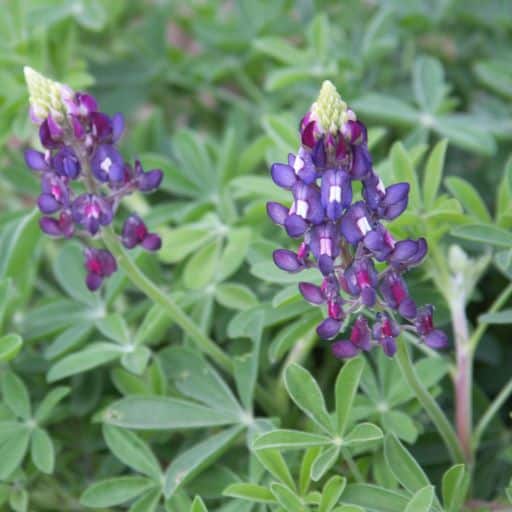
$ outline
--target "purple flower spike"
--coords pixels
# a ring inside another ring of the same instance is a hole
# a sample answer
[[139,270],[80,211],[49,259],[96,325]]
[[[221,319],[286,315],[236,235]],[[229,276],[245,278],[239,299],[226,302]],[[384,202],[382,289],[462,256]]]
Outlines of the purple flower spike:
[[127,218],[123,226],[121,241],[126,248],[131,249],[138,245],[140,245],[147,250],[153,251],[160,249],[161,245],[161,240],[159,236],[153,233],[150,233],[141,218],[136,215],[132,215]]
[[349,206],[352,200],[352,190],[350,177],[344,171],[336,170],[329,170],[323,175],[321,193],[322,204],[325,209],[327,216],[330,220],[336,220],[341,217],[343,210]]
[[288,272],[293,273],[297,272],[303,269],[303,265],[296,254],[290,250],[282,249],[278,249],[273,252],[273,259],[275,264],[281,269]]
[[109,252],[110,251],[92,248],[86,248],[84,252],[85,258],[85,266],[87,273],[86,280],[86,284],[90,291],[96,291],[101,285],[105,277],[106,278],[113,274],[117,270],[117,266],[114,256]]
[[[446,345],[446,337],[442,331],[433,328],[430,318],[419,321],[417,306],[409,294],[403,273],[413,266],[419,264],[426,255],[427,245],[425,239],[396,241],[385,225],[386,221],[395,219],[407,208],[410,185],[406,182],[385,185],[373,167],[368,145],[367,129],[343,100],[332,83],[324,81],[318,98],[300,122],[300,145],[297,153],[288,155],[288,164],[276,163],[271,166],[271,175],[275,184],[293,193],[293,201],[289,210],[282,204],[273,202],[267,204],[268,217],[276,224],[283,227],[289,237],[301,240],[297,254],[290,250],[280,249],[274,252],[273,258],[278,267],[289,272],[298,272],[305,268],[316,268],[323,276],[322,286],[301,282],[298,287],[305,300],[314,305],[324,305],[328,317],[317,326],[318,335],[328,340],[336,336],[347,316],[366,308],[378,307],[379,313],[371,328],[364,316],[359,316],[352,325],[349,338],[343,337],[331,345],[335,357],[345,358],[353,357],[363,350],[370,350],[372,336],[389,357],[396,352],[396,338],[403,328],[394,319],[394,311],[398,312],[402,322],[410,330],[413,323],[427,345],[438,348]],[[361,181],[355,187],[353,181]]]
[[37,171],[45,171],[49,170],[48,162],[44,154],[38,151],[31,149],[27,149],[24,153],[24,157],[26,165],[31,169]]
[[78,224],[82,225],[91,235],[95,235],[99,230],[101,226],[109,225],[112,221],[113,215],[112,208],[106,200],[92,194],[82,194],[72,203],[72,212],[73,220]]
[[91,166],[94,176],[101,182],[119,182],[124,180],[124,163],[121,156],[114,146],[110,145],[100,145],[97,149],[91,160]]

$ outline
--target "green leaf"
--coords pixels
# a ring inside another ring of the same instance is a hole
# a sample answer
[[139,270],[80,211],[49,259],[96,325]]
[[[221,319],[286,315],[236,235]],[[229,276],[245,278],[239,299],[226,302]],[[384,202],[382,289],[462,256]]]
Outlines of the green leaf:
[[385,456],[389,466],[395,477],[407,490],[414,493],[426,486],[430,485],[429,480],[417,462],[394,435],[387,435],[385,439],[384,446]]
[[304,60],[304,52],[303,52],[290,44],[285,39],[277,37],[264,37],[255,39],[252,44],[253,48],[259,52],[275,58],[277,60],[285,64],[295,64]]
[[182,486],[204,469],[209,466],[220,457],[243,429],[243,426],[237,426],[210,437],[206,440],[197,444],[191,448],[177,456],[168,467],[165,474],[165,481],[164,490],[166,498],[170,497]]
[[312,467],[322,448],[317,447],[313,447],[306,450],[303,456],[300,468],[299,482],[299,486],[300,494],[304,496],[307,492],[311,481],[311,475]]
[[128,370],[136,375],[142,375],[146,369],[149,362],[151,358],[152,352],[148,347],[144,346],[138,346],[123,354],[121,358],[121,362],[122,366]]
[[333,428],[331,418],[327,411],[322,393],[317,383],[310,373],[302,367],[296,364],[292,364],[286,369],[285,376],[285,385],[289,395],[300,409],[322,429],[329,434],[333,433]]
[[320,504],[318,508],[318,512],[330,512],[335,506],[338,502],[345,488],[346,484],[346,478],[336,475],[330,478],[325,484],[322,490],[322,496]]
[[54,359],[59,357],[79,346],[87,340],[94,327],[88,319],[84,321],[77,321],[76,324],[70,326],[60,333],[44,350],[44,355],[46,359]]
[[343,493],[343,501],[352,504],[361,506],[368,512],[403,512],[409,501],[400,493],[372,485],[368,484],[349,484]]
[[256,453],[257,458],[269,473],[286,485],[291,489],[295,489],[295,483],[291,475],[287,465],[279,450],[257,450]]
[[444,473],[442,481],[442,491],[443,501],[446,512],[457,512],[462,509],[469,488],[470,480],[470,475],[463,464],[459,464],[453,466]]
[[104,421],[109,424],[132,429],[155,430],[163,430],[186,429],[226,425],[238,423],[239,418],[225,410],[217,410],[189,401],[173,398],[154,396],[132,396],[120,400],[111,405],[104,413]]
[[7,362],[15,358],[21,349],[23,344],[23,339],[17,334],[11,333],[0,337],[0,362]]
[[339,457],[340,451],[340,445],[331,445],[318,454],[311,468],[311,479],[316,482],[320,480],[332,467],[335,464]]
[[389,410],[382,413],[381,418],[382,426],[386,432],[394,433],[398,437],[409,443],[414,443],[418,436],[418,431],[411,417],[401,411],[395,410]]
[[131,506],[128,512],[156,512],[159,504],[160,503],[161,493],[160,489],[156,488],[158,489],[151,490],[147,492],[138,498],[136,502]]
[[165,373],[173,380],[178,390],[186,396],[203,403],[218,411],[227,411],[232,418],[240,417],[241,407],[229,387],[218,373],[198,352],[189,348],[179,347],[171,347],[160,352],[160,360]]
[[396,98],[381,94],[371,93],[355,101],[352,106],[359,115],[366,115],[381,120],[393,123],[407,125],[414,125],[418,123],[419,119],[419,113],[408,104]]
[[393,146],[390,153],[391,163],[395,179],[401,182],[406,182],[410,184],[409,201],[412,208],[419,208],[421,205],[421,200],[418,179],[411,159],[401,142],[397,142]]
[[28,493],[26,489],[13,487],[9,495],[9,505],[14,512],[28,512],[29,497]]
[[277,483],[271,483],[271,491],[274,496],[279,504],[283,507],[286,512],[306,512],[306,509],[301,500],[296,494],[283,484]]
[[443,173],[446,151],[448,143],[448,139],[444,139],[439,141],[431,152],[426,163],[423,179],[423,185],[422,185],[424,205],[426,210],[432,209],[436,200]]
[[159,481],[161,474],[160,464],[147,444],[143,441],[135,434],[130,431],[107,425],[103,425],[103,435],[107,445],[111,452],[125,465],[137,472],[142,473],[154,480]]
[[257,503],[268,503],[273,504],[277,502],[273,494],[266,488],[259,485],[248,483],[234,483],[227,487],[223,492],[224,496],[246,500]]
[[477,62],[473,68],[479,80],[493,90],[509,98],[512,98],[512,72],[508,63],[507,60],[493,59]]
[[6,404],[17,417],[27,420],[31,418],[31,407],[30,398],[26,387],[22,380],[14,373],[7,369],[2,375],[1,382],[1,387],[3,399]]
[[85,372],[114,360],[119,357],[123,352],[123,348],[116,344],[103,342],[97,342],[91,344],[86,348],[78,352],[66,356],[53,365],[47,375],[48,382],[53,382],[76,374]]
[[211,226],[205,223],[182,226],[174,230],[162,230],[161,234],[162,238],[162,247],[158,254],[160,259],[166,263],[175,263],[180,261],[193,252],[196,251],[205,244],[209,242],[211,238],[217,236]]
[[227,235],[227,243],[220,258],[219,269],[216,278],[216,282],[222,282],[234,274],[238,270],[245,260],[251,240],[252,233],[250,229],[246,228],[231,228]]
[[112,478],[97,482],[88,487],[81,497],[79,502],[84,506],[92,508],[110,507],[125,503],[135,498],[155,485],[152,481],[143,477],[128,476],[124,477]]
[[435,113],[439,108],[447,91],[447,88],[444,82],[444,72],[440,62],[436,59],[429,57],[419,57],[415,62],[413,72],[413,87],[416,101],[425,112]]
[[266,433],[258,437],[255,441],[253,447],[255,450],[262,449],[274,448],[281,449],[302,449],[317,446],[321,446],[330,445],[333,441],[328,437],[321,435],[293,430],[286,430],[277,430]]
[[37,427],[32,431],[31,440],[31,455],[33,463],[38,469],[44,473],[49,474],[53,473],[55,459],[55,455],[53,443],[46,430]]
[[494,260],[496,265],[501,272],[507,277],[512,280],[512,250],[504,250],[496,253]]
[[430,512],[432,504],[434,497],[434,486],[428,485],[421,489],[416,492],[405,508],[405,512]]
[[483,200],[476,189],[467,181],[461,178],[452,176],[445,179],[445,183],[448,189],[470,214],[478,220],[484,223],[492,222],[492,220],[488,210]]
[[466,224],[468,225],[459,226],[453,229],[451,233],[457,237],[498,247],[503,247],[508,248],[512,247],[512,234],[505,230],[489,224]]
[[478,319],[480,323],[487,324],[494,324],[503,325],[512,323],[512,309],[508,309],[497,312],[487,313],[479,316]]
[[[293,122],[285,116],[271,115],[265,115],[262,120],[262,124],[265,131],[279,148],[282,151],[286,153],[292,152],[296,149],[297,141],[297,135]],[[269,181],[266,182],[270,185]]]
[[49,420],[54,409],[62,399],[68,395],[70,391],[69,387],[60,386],[51,390],[44,398],[41,402],[36,409],[34,416],[35,421],[39,424],[43,424]]
[[109,339],[117,342],[122,345],[130,343],[131,339],[130,331],[126,321],[122,315],[118,313],[114,313],[102,318],[96,322],[96,326],[101,333]]
[[337,426],[337,431],[338,435],[343,436],[347,426],[354,400],[364,368],[364,359],[360,357],[350,360],[344,364],[340,371],[336,380],[335,389],[335,394]]
[[201,498],[202,497],[196,496],[193,502],[189,512],[208,512],[208,511],[204,503]]
[[325,13],[319,13],[312,20],[308,28],[308,39],[310,40],[314,50],[316,58],[320,60],[326,55],[331,40],[329,19]]
[[246,310],[258,304],[258,300],[255,294],[247,286],[237,283],[222,283],[216,286],[215,295],[216,299],[220,304],[229,309],[240,310]]
[[343,446],[351,446],[356,444],[367,443],[378,440],[382,439],[383,434],[380,428],[375,425],[371,423],[361,423],[356,425],[352,431],[343,439]]
[[197,251],[187,262],[183,275],[183,279],[184,283],[187,288],[197,290],[205,287],[212,282],[218,263],[220,255],[220,240],[214,240],[207,244]]
[[[0,459],[2,462],[0,466],[0,479],[5,480],[16,470],[21,463],[27,451],[30,440],[30,430],[18,423],[14,423],[14,429],[8,434],[6,433],[1,436],[0,448]],[[2,424],[0,422],[0,432],[2,428]]]
[[463,148],[485,156],[492,156],[496,151],[496,144],[494,139],[490,133],[478,127],[479,126],[478,119],[464,114],[450,114],[436,118],[434,128],[441,136],[449,138],[453,144]]

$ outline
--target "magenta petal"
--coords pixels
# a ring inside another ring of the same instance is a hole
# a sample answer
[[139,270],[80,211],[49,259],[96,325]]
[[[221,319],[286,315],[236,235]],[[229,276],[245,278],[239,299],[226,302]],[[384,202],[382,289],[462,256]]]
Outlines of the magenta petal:
[[281,269],[292,273],[297,272],[303,268],[296,254],[290,250],[282,249],[278,249],[273,252],[273,259],[275,264]]
[[301,282],[299,285],[299,289],[305,300],[315,305],[319,305],[325,303],[325,297],[320,287],[310,283],[305,282]]
[[354,345],[349,341],[343,340],[334,342],[331,346],[332,354],[337,358],[342,359],[346,359],[354,357],[358,354],[360,350]]

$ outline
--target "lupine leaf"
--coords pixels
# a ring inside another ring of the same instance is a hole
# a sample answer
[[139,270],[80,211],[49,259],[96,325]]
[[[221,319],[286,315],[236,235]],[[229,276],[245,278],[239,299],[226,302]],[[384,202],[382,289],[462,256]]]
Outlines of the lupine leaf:
[[470,477],[468,472],[463,464],[459,464],[453,466],[444,473],[442,481],[442,489],[443,501],[446,512],[456,512],[461,509],[465,501],[470,482]]
[[306,509],[299,497],[292,491],[284,485],[279,483],[273,483],[271,486],[271,491],[274,496],[280,505],[288,512],[305,512]]
[[266,449],[270,448],[283,449],[301,449],[318,446],[322,446],[331,444],[331,439],[323,435],[314,434],[292,430],[275,430],[262,435],[255,440],[253,448],[258,449]]
[[16,374],[11,371],[5,371],[2,375],[1,382],[2,397],[6,404],[17,417],[27,420],[31,417],[31,403],[27,388],[21,379]]
[[55,460],[55,456],[53,443],[47,432],[43,429],[39,428],[35,428],[32,433],[31,438],[31,456],[35,466],[44,473],[50,474],[53,473]]
[[417,491],[407,505],[405,512],[430,512],[432,503],[434,498],[434,486],[429,485]]
[[276,499],[270,490],[265,487],[259,485],[248,483],[233,483],[224,490],[223,495],[259,503],[276,503]]
[[281,453],[277,450],[266,449],[268,450],[260,450],[256,451],[256,455],[261,464],[262,464],[269,473],[286,485],[291,489],[295,489],[295,483],[291,475],[287,465]]
[[54,409],[62,399],[66,397],[70,393],[70,388],[64,386],[60,386],[51,390],[44,398],[38,406],[35,411],[34,418],[38,424],[43,424],[49,420]]
[[451,233],[457,237],[485,244],[489,244],[497,247],[512,248],[512,234],[505,230],[489,224],[469,224],[454,228]]
[[454,177],[448,177],[445,181],[446,186],[455,197],[472,216],[484,223],[491,222],[491,217],[485,204],[476,189],[468,182],[462,178]]
[[338,435],[343,436],[349,420],[350,413],[364,367],[364,359],[358,358],[351,360],[344,364],[337,377],[335,387],[336,416],[337,418],[337,431]]
[[285,378],[286,389],[293,400],[300,409],[321,428],[328,433],[333,433],[333,428],[331,418],[326,409],[324,399],[321,391],[317,383],[309,372],[299,365],[293,364],[286,369]]
[[426,209],[428,210],[432,208],[436,199],[442,178],[444,167],[446,151],[448,143],[447,139],[440,140],[431,152],[426,163],[424,172],[422,189],[423,193],[423,201]]
[[17,334],[11,333],[0,337],[0,362],[7,362],[15,358],[18,353],[21,350],[23,343],[22,337]]
[[[8,436],[0,435],[2,442],[0,445],[0,459],[2,463],[0,466],[0,479],[7,479],[21,463],[27,451],[30,440],[30,430],[22,425],[14,422],[15,429]],[[2,429],[2,425],[0,422],[0,433]]]
[[322,498],[320,504],[318,508],[318,512],[330,512],[338,502],[340,497],[341,496],[346,485],[346,478],[336,475],[334,475],[326,482],[322,490]]
[[362,506],[368,512],[403,512],[409,501],[403,494],[372,485],[368,484],[349,484],[345,490],[342,497],[343,501],[356,505]]
[[80,503],[85,506],[93,508],[108,507],[119,505],[127,502],[148,490],[156,484],[147,478],[132,476],[127,476],[108,479],[97,482],[88,487],[82,495],[80,499]]
[[319,481],[336,462],[339,456],[340,450],[340,446],[336,445],[332,445],[324,449],[316,458],[311,468],[311,478],[314,482]]

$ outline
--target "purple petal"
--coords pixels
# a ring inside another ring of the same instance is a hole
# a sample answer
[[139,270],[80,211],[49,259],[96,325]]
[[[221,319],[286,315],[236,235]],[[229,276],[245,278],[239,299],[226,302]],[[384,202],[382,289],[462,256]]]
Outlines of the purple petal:
[[353,147],[353,160],[351,170],[351,174],[354,179],[362,179],[371,171],[372,167],[372,162],[371,157],[367,148],[365,145],[361,145]]
[[303,268],[296,254],[290,250],[282,249],[278,249],[273,252],[273,259],[275,264],[281,269],[292,273],[297,272]]
[[319,305],[325,303],[325,298],[323,293],[320,287],[310,283],[305,282],[301,282],[299,285],[299,289],[303,297],[309,302],[315,305]]
[[284,223],[284,226],[288,235],[291,237],[296,238],[302,236],[305,232],[307,228],[307,223],[303,218],[296,214],[292,214],[287,217]]
[[409,192],[410,187],[408,183],[398,183],[390,186],[386,188],[386,193],[382,203],[386,206],[395,204],[395,203],[407,200]]
[[101,284],[102,284],[103,278],[97,274],[95,273],[88,273],[86,277],[86,284],[89,290],[91,291],[95,291],[100,288]]
[[417,310],[415,302],[409,297],[401,301],[398,308],[398,311],[402,317],[406,318],[411,320],[415,318]]
[[45,214],[50,214],[55,212],[59,210],[61,206],[59,202],[50,194],[41,194],[38,199],[38,206],[41,212]]
[[446,334],[442,331],[438,329],[434,329],[428,334],[424,338],[425,343],[431,348],[436,349],[442,349],[448,347],[448,339]]
[[279,203],[275,202],[267,202],[266,207],[267,213],[269,217],[275,224],[279,225],[283,225],[285,221],[288,216],[288,209],[283,205]]
[[143,248],[149,251],[156,251],[160,249],[162,244],[161,238],[157,234],[149,233],[143,240],[141,244]]
[[381,340],[381,344],[384,352],[388,357],[393,357],[396,352],[396,343],[395,338],[391,337],[386,337]]
[[325,254],[322,254],[318,259],[318,265],[321,272],[324,276],[333,273],[334,269],[334,263],[332,258]]
[[48,235],[53,236],[62,236],[62,232],[58,222],[56,219],[49,217],[43,217],[39,220],[39,224],[42,231]]
[[138,182],[139,186],[139,190],[143,192],[150,192],[157,189],[160,185],[162,181],[163,177],[163,172],[159,169],[154,169],[144,173],[139,177]]
[[48,166],[43,153],[40,152],[33,149],[27,149],[24,153],[25,162],[28,167],[32,169],[37,171],[41,171],[46,170]]
[[125,125],[123,113],[116,113],[112,118],[112,137],[114,142],[117,142],[121,137],[123,133]]
[[327,318],[321,322],[317,327],[316,331],[319,337],[323,339],[329,339],[337,335],[341,327],[341,321],[338,321],[331,318]]
[[369,286],[368,286],[361,288],[361,299],[363,304],[369,307],[371,307],[375,304],[376,300],[376,293],[375,289]]
[[334,342],[331,346],[332,354],[337,358],[342,359],[346,359],[354,357],[360,352],[359,348],[354,345],[349,341],[343,340]]
[[286,164],[278,163],[274,163],[271,168],[271,175],[274,182],[279,186],[286,189],[291,189],[296,182],[297,178],[292,168]]

